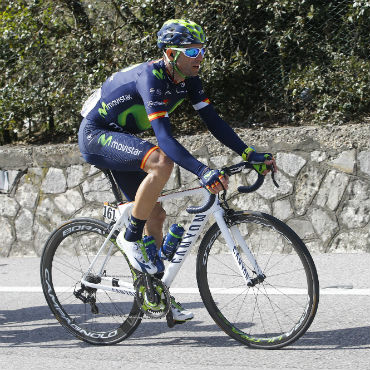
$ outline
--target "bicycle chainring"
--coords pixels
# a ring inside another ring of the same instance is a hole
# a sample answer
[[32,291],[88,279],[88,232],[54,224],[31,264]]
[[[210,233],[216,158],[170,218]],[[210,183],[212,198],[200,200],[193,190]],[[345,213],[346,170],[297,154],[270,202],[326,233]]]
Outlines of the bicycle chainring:
[[154,277],[151,277],[151,281],[154,291],[156,298],[157,303],[153,303],[149,302],[146,292],[147,292],[146,281],[144,275],[139,275],[134,284],[136,291],[136,300],[140,308],[144,314],[150,318],[157,319],[161,318],[167,315],[170,309],[171,305],[171,297],[168,288],[164,285],[162,281]]

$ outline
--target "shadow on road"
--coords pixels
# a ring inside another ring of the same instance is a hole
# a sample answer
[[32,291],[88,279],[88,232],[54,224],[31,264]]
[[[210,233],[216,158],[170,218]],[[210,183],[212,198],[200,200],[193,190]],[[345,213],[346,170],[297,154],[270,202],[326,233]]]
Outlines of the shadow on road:
[[[11,310],[0,310],[0,345],[29,347],[33,345],[40,347],[65,347],[88,346],[88,344],[77,340],[64,329],[56,320],[47,305]],[[164,321],[144,320],[133,335],[125,341],[116,345],[121,346],[170,346],[231,347],[242,345],[223,333],[216,324],[206,324],[202,321],[193,320],[183,325],[177,325],[173,329],[169,329]],[[336,330],[318,331],[309,331],[299,340],[291,346],[285,348],[288,350],[314,350],[339,349],[361,349],[370,348],[370,326],[346,328]],[[198,302],[190,302],[186,305],[192,308],[199,308],[203,305]],[[173,335],[160,338],[163,333],[173,333]],[[182,334],[186,330],[186,337]]]

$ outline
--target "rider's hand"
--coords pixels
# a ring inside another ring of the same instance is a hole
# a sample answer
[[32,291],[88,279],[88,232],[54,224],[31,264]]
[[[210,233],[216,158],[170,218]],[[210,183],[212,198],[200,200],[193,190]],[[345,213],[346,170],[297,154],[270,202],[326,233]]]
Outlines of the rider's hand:
[[262,153],[256,152],[254,148],[250,146],[246,148],[246,149],[242,154],[242,158],[252,164],[255,169],[259,174],[266,175],[270,170],[267,166],[272,167],[274,173],[275,172],[277,171],[277,168],[275,159],[271,153]]
[[216,170],[212,170],[208,168],[206,168],[200,178],[200,180],[203,186],[211,193],[216,194],[223,190],[228,188],[228,182],[229,184],[228,177],[223,172],[223,171]]

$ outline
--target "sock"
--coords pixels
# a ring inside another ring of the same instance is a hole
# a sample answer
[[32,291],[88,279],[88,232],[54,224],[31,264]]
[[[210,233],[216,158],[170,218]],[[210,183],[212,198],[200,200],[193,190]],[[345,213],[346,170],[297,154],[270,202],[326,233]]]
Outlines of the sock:
[[126,230],[124,236],[125,240],[132,242],[134,242],[142,239],[143,229],[146,222],[146,220],[142,220],[138,219],[131,215],[129,225]]

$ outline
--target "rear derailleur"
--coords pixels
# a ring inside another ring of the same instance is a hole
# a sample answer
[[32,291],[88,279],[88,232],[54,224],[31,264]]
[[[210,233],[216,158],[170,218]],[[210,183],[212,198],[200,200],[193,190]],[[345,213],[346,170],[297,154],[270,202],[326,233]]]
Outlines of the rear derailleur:
[[[81,288],[77,290],[75,289],[73,293],[75,297],[79,299],[84,303],[86,304],[86,303],[90,304],[92,314],[98,314],[99,310],[96,304],[96,291],[97,289],[89,287],[84,286],[86,285],[81,284]],[[98,284],[101,282],[101,278],[97,276],[93,275],[87,275],[85,278],[86,281],[96,284]]]

